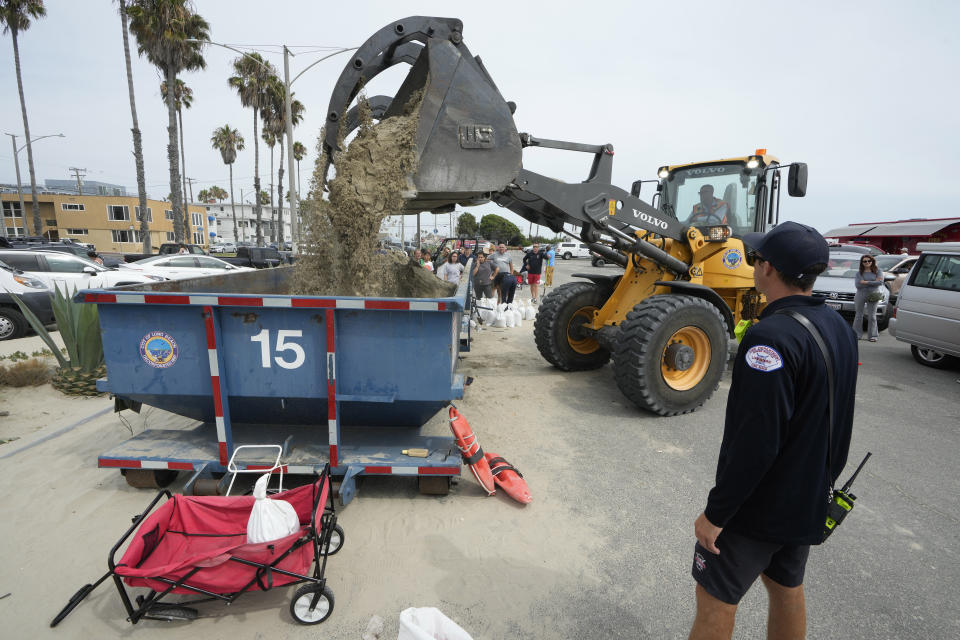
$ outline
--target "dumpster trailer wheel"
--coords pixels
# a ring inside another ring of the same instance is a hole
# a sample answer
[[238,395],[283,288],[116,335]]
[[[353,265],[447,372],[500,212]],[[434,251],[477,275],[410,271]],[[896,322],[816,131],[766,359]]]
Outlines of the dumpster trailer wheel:
[[219,478],[211,477],[200,477],[194,482],[192,495],[197,496],[215,496],[220,495],[220,489],[219,489],[221,481]]
[[146,488],[157,489],[166,487],[174,481],[178,475],[178,471],[173,470],[155,469],[124,469],[120,472],[125,478],[128,485],[135,488]]
[[343,528],[339,525],[335,525],[330,534],[329,544],[324,554],[328,556],[334,555],[342,548],[345,538]]
[[450,476],[427,476],[418,476],[418,488],[420,493],[426,495],[449,495],[451,484]]
[[541,355],[554,366],[565,371],[587,370],[599,368],[610,360],[610,352],[604,348],[592,337],[581,333],[580,327],[593,321],[593,314],[606,303],[607,296],[599,286],[590,282],[576,282],[561,285],[545,297],[536,316],[534,331],[536,345]]
[[334,599],[332,591],[328,588],[319,584],[306,584],[298,588],[291,601],[290,612],[293,618],[298,622],[305,625],[312,625],[322,623],[331,615],[334,607]]
[[716,307],[705,300],[691,296],[667,294],[649,297],[635,306],[621,325],[621,333],[614,356],[615,379],[620,390],[639,407],[664,416],[688,413],[702,405],[717,388],[727,360],[728,336],[725,322]]

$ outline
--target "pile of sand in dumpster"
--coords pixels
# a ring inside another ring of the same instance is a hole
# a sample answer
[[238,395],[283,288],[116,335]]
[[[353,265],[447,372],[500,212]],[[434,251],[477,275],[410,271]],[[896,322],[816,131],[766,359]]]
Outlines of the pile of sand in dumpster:
[[323,171],[322,142],[325,134],[322,130],[318,143],[318,159],[313,178],[311,193],[304,209],[307,238],[296,266],[293,293],[304,295],[351,295],[369,297],[445,297],[453,294],[456,285],[444,282],[400,253],[377,252],[377,238],[383,218],[403,210],[403,192],[413,189],[411,177],[416,168],[416,134],[421,95],[415,95],[402,114],[387,118],[374,125],[368,103],[362,97],[359,102],[359,132],[349,146],[335,157],[336,176],[329,183],[329,201],[322,198]]

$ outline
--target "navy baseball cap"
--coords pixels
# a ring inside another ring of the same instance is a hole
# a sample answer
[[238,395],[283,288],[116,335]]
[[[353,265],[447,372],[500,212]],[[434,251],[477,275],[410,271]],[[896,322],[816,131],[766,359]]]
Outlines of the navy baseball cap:
[[799,278],[807,274],[808,270],[816,264],[827,264],[829,260],[829,248],[823,236],[814,228],[791,221],[787,221],[780,224],[765,234],[756,232],[744,234],[743,242],[783,274]]

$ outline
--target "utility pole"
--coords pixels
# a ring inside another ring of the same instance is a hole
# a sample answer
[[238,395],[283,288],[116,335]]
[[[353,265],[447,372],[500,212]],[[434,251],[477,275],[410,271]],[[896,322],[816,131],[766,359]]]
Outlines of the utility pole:
[[70,167],[68,171],[74,172],[76,178],[78,193],[81,197],[83,195],[82,186],[82,178],[85,177],[87,169],[83,168]]
[[193,183],[197,181],[197,180],[187,177],[184,178],[188,182],[189,186],[190,202],[194,202],[193,190],[192,189]]
[[[10,136],[13,146],[16,171],[17,186],[21,216],[23,217],[25,230],[26,228],[26,218],[24,212],[24,202],[21,183],[21,177],[18,160],[18,151],[16,143],[16,135],[7,133],[6,135]],[[0,231],[2,231],[2,237],[7,237],[6,223],[0,212]],[[14,232],[16,235],[16,218],[11,216],[14,226]]]
[[[298,252],[301,239],[300,234],[298,215],[298,197],[297,190],[293,186],[294,165],[293,148],[292,97],[289,64],[290,51],[285,44],[283,48],[284,56],[284,72],[285,98],[284,102],[288,168],[288,174],[290,178],[290,196],[289,200],[291,221],[291,247],[294,254]],[[282,213],[282,200],[279,207]]]

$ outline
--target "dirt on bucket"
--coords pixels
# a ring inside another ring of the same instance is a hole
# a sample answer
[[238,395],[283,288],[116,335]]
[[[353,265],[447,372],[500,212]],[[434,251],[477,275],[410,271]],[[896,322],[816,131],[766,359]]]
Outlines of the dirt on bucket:
[[318,140],[318,157],[310,195],[303,208],[307,235],[295,268],[293,292],[299,295],[343,295],[369,297],[444,297],[452,295],[457,286],[441,280],[404,254],[378,249],[378,234],[384,218],[402,211],[404,193],[414,190],[412,176],[416,169],[416,134],[422,95],[413,96],[403,113],[374,123],[368,103],[363,97],[359,101],[359,132],[346,149],[333,157],[337,175],[329,182],[329,199],[322,199],[323,169],[326,165],[322,150],[323,130]]

